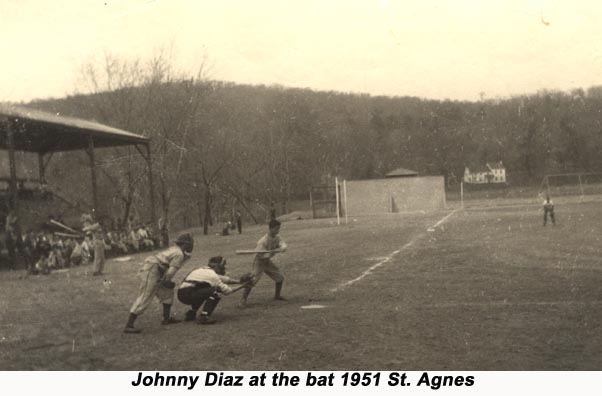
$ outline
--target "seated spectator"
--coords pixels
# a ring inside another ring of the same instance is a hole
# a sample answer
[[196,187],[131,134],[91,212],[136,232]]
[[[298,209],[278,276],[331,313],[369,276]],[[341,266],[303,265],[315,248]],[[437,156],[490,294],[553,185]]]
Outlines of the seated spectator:
[[47,265],[50,270],[53,270],[61,268],[59,256],[54,249],[52,250],[51,250],[49,255],[46,261],[47,261]]
[[79,238],[74,241],[74,245],[70,255],[70,261],[72,265],[78,266],[82,264],[87,264],[89,261],[88,250],[87,252],[86,242],[84,238]]
[[141,249],[148,250],[152,250],[154,246],[153,242],[150,238],[147,230],[145,226],[141,226],[138,230],[138,235]]
[[48,259],[50,255],[52,248],[49,241],[47,237],[44,233],[39,233],[36,239],[36,251],[38,259],[35,265],[33,273],[49,274],[50,268],[48,263]]
[[93,258],[93,244],[91,235],[87,234],[86,234],[82,243],[82,264],[86,265],[90,263],[90,262]]
[[75,247],[75,242],[73,238],[67,238],[64,242],[64,246],[63,255],[65,259],[65,265],[68,267],[75,265],[71,262],[71,256],[73,251]]
[[140,250],[140,239],[138,234],[134,229],[129,233],[128,240],[128,246],[135,252],[139,252]]
[[120,233],[115,233],[113,234],[112,245],[114,248],[116,252],[123,254],[128,254],[129,250],[125,242],[125,235],[122,234],[124,233],[118,232]]
[[230,228],[230,224],[231,222],[227,221],[229,222],[225,222],[222,231],[222,235],[224,236],[228,236],[229,234]]
[[148,234],[149,238],[153,243],[154,248],[158,248],[161,246],[160,241],[159,234],[157,229],[153,227],[151,223],[146,224],[146,230]]

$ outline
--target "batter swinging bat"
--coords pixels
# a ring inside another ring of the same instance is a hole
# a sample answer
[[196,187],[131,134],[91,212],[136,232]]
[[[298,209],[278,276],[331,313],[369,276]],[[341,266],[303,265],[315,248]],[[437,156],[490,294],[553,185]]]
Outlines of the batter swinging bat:
[[268,253],[272,253],[274,251],[266,250],[236,250],[235,252],[237,255],[254,254]]

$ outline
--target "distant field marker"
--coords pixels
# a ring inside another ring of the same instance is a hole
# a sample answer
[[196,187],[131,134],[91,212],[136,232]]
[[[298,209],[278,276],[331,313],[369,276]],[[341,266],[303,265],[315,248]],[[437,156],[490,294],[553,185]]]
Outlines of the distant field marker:
[[[384,257],[379,261],[375,264],[370,267],[365,271],[357,277],[342,284],[332,289],[331,288],[331,292],[337,292],[359,281],[368,275],[373,271],[378,268],[392,260],[396,255],[410,247],[417,241],[426,234],[419,234],[399,249]],[[454,210],[436,223],[436,224],[428,228],[427,231],[433,230],[442,224],[454,214],[458,210]]]

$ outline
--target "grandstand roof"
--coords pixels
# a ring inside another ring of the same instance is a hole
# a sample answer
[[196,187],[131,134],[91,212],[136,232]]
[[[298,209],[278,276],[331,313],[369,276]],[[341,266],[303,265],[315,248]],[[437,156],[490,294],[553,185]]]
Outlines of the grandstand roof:
[[416,171],[410,170],[403,168],[398,168],[386,174],[385,177],[411,177],[419,175]]
[[[119,129],[94,122],[77,118],[63,116],[57,113],[56,114],[19,106],[0,104],[0,149],[7,149],[7,128],[9,124],[13,128],[14,136],[14,150],[21,151],[43,153],[58,151],[83,150],[89,148],[89,136],[93,136],[94,148],[138,144],[145,144],[149,143],[149,138]],[[11,121],[7,126],[6,120]]]

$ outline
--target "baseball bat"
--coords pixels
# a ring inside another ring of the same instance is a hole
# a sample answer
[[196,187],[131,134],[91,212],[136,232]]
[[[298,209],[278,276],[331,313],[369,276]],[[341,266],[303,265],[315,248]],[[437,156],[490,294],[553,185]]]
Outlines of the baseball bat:
[[234,252],[238,255],[252,254],[271,253],[275,251],[265,250],[237,250]]
[[55,232],[54,235],[66,237],[71,238],[77,238],[83,236],[80,234],[70,234],[59,232]]
[[51,219],[50,222],[51,223],[60,227],[64,229],[74,233],[78,233],[80,231],[77,231],[55,220]]
[[237,291],[246,287],[247,287],[247,284],[246,283],[233,289],[232,290],[231,294]]

